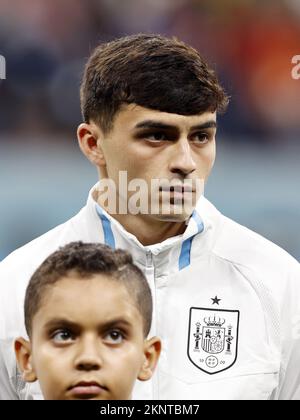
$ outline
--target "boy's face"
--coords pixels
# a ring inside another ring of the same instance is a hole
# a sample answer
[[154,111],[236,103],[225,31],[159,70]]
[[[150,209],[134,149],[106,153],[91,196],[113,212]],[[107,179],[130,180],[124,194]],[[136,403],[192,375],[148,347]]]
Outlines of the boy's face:
[[[123,105],[115,116],[112,129],[108,134],[104,135],[96,124],[82,124],[78,130],[81,149],[92,162],[98,166],[102,179],[108,178],[113,181],[117,188],[118,196],[121,200],[130,202],[130,198],[139,191],[133,183],[133,189],[128,188],[128,193],[125,199],[119,180],[119,171],[127,171],[127,186],[135,180],[143,179],[147,188],[143,188],[144,195],[143,199],[148,203],[148,213],[144,213],[148,218],[163,221],[181,222],[188,219],[193,211],[213,166],[215,158],[216,112],[205,112],[201,114],[189,116],[175,114],[153,110],[133,104]],[[154,195],[150,182],[155,179],[160,184],[158,194]],[[169,189],[164,188],[167,180],[170,186],[174,185],[178,187],[174,192],[169,193]],[[179,189],[186,181],[191,188],[184,190]],[[202,188],[196,192],[196,183]]]
[[156,341],[156,351],[144,338],[142,317],[125,287],[103,275],[96,275],[89,279],[80,280],[75,277],[63,278],[46,292],[40,309],[33,318],[32,328],[31,351],[27,362],[33,376],[26,377],[31,381],[38,378],[45,399],[97,399],[102,400],[129,399],[136,379],[147,380],[152,376],[150,372],[156,363],[159,346]]

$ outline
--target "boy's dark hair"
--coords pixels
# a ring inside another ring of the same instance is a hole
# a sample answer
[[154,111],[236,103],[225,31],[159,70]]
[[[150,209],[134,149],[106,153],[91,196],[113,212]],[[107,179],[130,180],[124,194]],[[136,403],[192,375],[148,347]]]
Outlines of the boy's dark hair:
[[109,132],[113,125],[114,118],[122,104],[134,103],[141,106],[159,111],[187,115],[192,115],[209,111],[225,112],[229,101],[214,72],[196,50],[175,38],[170,39],[159,35],[137,34],[99,45],[88,60],[82,82],[81,89],[81,107],[84,121],[88,123],[92,120],[100,125],[104,132]]
[[150,289],[146,279],[143,273],[133,262],[131,255],[126,251],[120,249],[114,250],[107,245],[91,243],[73,242],[61,248],[49,256],[34,273],[27,288],[24,307],[25,313],[25,324],[28,336],[31,337],[32,333],[32,321],[34,316],[41,307],[45,293],[50,288],[61,279],[71,274],[76,276],[80,279],[88,279],[94,275],[99,274],[105,274],[115,281],[126,287],[130,295],[135,302],[138,309],[142,316],[144,324],[144,333],[145,337],[148,335],[151,327],[152,313],[152,298]]

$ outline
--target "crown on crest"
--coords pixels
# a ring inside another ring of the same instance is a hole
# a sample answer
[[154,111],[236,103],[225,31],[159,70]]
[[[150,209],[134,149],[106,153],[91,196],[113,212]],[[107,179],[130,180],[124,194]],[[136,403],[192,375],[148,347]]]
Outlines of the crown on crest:
[[211,317],[207,318],[204,318],[204,322],[206,323],[208,327],[223,327],[221,326],[225,323],[225,319],[219,317],[217,321],[215,315],[213,319]]

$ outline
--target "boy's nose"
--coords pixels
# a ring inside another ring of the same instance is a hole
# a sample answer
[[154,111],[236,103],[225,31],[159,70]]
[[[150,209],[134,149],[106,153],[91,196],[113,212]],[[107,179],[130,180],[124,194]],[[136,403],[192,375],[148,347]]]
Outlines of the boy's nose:
[[83,358],[83,359],[79,361],[76,365],[77,370],[84,371],[93,371],[98,370],[101,368],[101,364],[98,363],[98,361],[94,360],[91,358]]
[[103,361],[100,354],[100,346],[99,342],[96,343],[91,340],[84,340],[78,348],[74,363],[77,370],[81,370],[89,371],[102,369],[101,368],[103,364]]

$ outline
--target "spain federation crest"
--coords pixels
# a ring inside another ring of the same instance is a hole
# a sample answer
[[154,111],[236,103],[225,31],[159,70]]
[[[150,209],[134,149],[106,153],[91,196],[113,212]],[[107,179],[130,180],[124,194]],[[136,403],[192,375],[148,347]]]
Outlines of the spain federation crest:
[[212,375],[226,370],[233,366],[237,359],[238,351],[238,340],[240,312],[236,310],[229,310],[198,308],[190,308],[188,348],[188,356],[191,362],[198,368],[208,374]]

